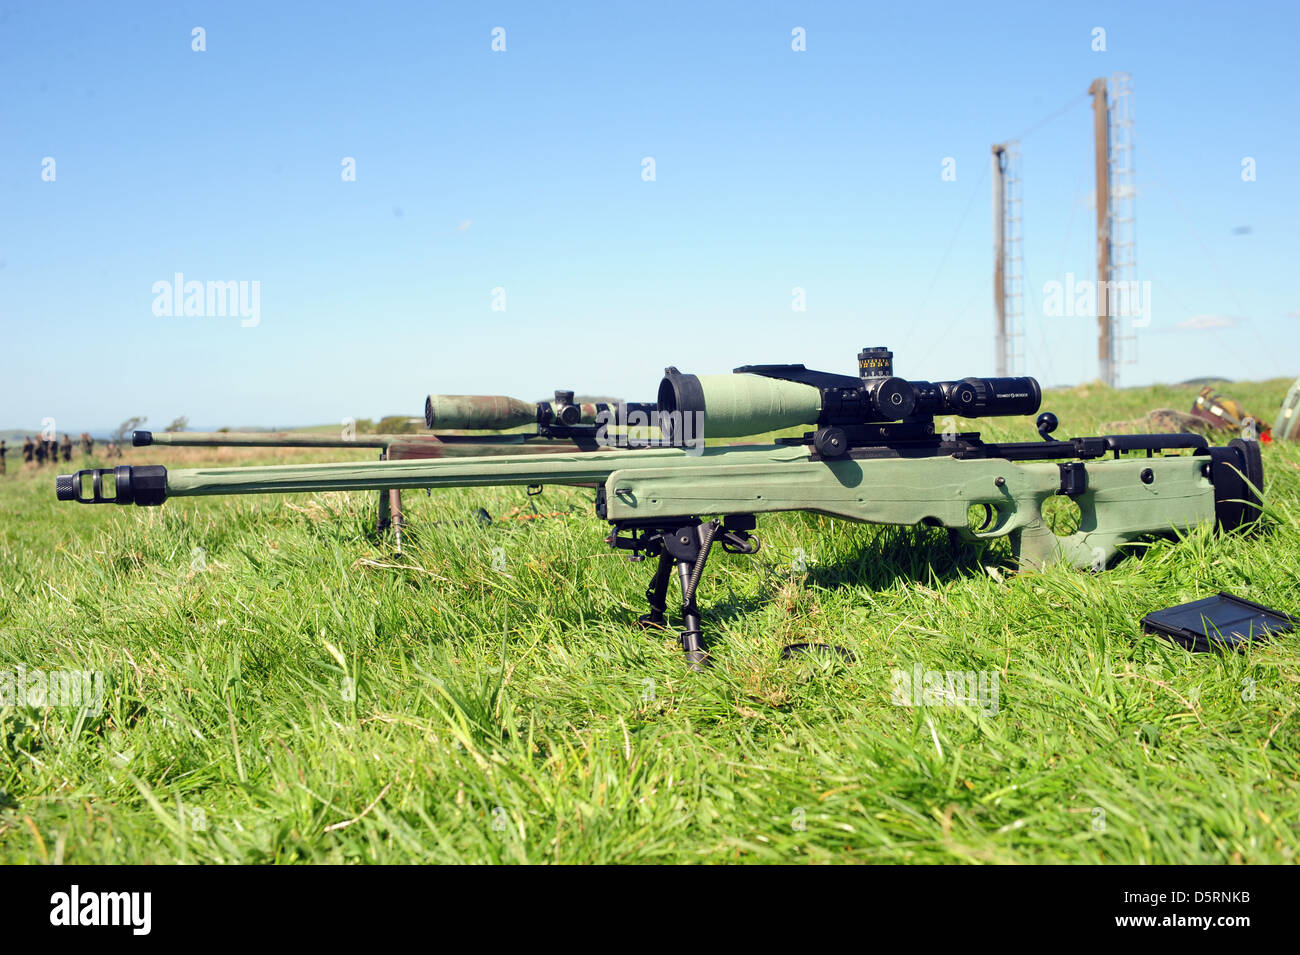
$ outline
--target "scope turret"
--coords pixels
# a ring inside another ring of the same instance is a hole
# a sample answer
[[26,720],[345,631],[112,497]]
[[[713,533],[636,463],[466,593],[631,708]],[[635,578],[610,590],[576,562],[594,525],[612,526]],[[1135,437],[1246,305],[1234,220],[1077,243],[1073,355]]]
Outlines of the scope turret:
[[1041,389],[1034,377],[966,378],[959,381],[910,381],[894,375],[892,351],[884,347],[865,348],[859,355],[859,376],[849,376],[807,369],[804,365],[747,365],[736,368],[731,375],[691,375],[667,368],[658,392],[658,407],[670,436],[687,434],[715,438],[741,437],[797,427],[816,427],[821,432],[840,428],[826,441],[815,441],[818,450],[829,455],[842,453],[865,436],[864,426],[901,422],[916,426],[911,430],[933,434],[932,420],[935,415],[950,415],[968,418],[1035,414],[1041,402]]
[[[537,407],[537,419],[540,424],[556,424],[566,427],[572,427],[580,423],[583,419],[584,405],[575,404],[575,393],[570,390],[555,390],[553,402],[540,402]],[[592,405],[592,418],[597,406]]]

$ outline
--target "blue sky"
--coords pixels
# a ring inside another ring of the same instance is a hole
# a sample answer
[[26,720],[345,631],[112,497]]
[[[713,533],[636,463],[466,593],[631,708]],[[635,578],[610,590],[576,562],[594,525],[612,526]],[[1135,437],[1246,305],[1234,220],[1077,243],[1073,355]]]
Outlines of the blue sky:
[[[1022,138],[1029,371],[1050,385],[1096,378],[1095,318],[1042,316],[1042,283],[1094,277],[1089,81],[1122,70],[1132,74],[1136,120],[1138,279],[1152,281],[1151,319],[1122,382],[1174,381],[1200,375],[1257,378],[1300,374],[1300,291],[1295,284],[1300,193],[1300,74],[1293,43],[1300,16],[1290,4],[676,4],[321,4],[12,4],[0,9],[0,315],[6,371],[0,382],[0,426],[30,427],[52,415],[62,431],[106,427],[137,413],[159,428],[181,413],[200,425],[291,425],[421,411],[425,392],[506,392],[532,400],[558,387],[648,399],[667,363],[700,373],[781,360],[850,373],[862,345],[891,344],[899,374],[934,379],[993,373],[989,145],[1026,131],[1067,103],[1074,105]],[[187,280],[260,282],[260,320],[154,315],[154,284],[181,272]],[[806,289],[807,311],[792,311],[792,288]],[[1106,52],[1091,50],[1093,27],[1106,29]],[[492,51],[492,28],[505,28],[506,51]],[[791,50],[793,28],[806,30],[806,52]],[[1257,180],[1242,181],[1242,158],[1255,159]],[[355,158],[356,181],[342,181],[343,158]],[[941,178],[944,157],[955,159],[956,181]],[[193,51],[192,28],[203,27],[206,50]],[[654,157],[655,181],[642,180],[643,158]],[[505,289],[505,312],[492,310],[495,288]]]

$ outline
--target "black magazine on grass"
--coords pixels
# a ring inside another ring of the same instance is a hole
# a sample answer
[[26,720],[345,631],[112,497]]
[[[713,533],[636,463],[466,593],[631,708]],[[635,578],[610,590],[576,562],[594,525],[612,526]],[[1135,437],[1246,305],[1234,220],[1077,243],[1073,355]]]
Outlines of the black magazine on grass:
[[1240,597],[1221,592],[1217,595],[1152,612],[1141,619],[1144,630],[1167,638],[1195,652],[1206,652],[1215,647],[1243,651],[1253,643],[1267,641],[1273,633],[1284,633],[1293,630],[1296,618]]

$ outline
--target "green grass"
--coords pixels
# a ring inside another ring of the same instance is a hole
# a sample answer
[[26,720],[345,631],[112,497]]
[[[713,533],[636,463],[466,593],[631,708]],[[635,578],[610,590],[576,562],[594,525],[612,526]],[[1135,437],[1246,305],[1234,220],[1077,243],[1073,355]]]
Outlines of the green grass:
[[[1060,568],[1019,578],[1007,572],[1004,549],[956,552],[942,531],[853,525],[805,515],[762,518],[758,558],[713,557],[700,594],[716,665],[708,674],[687,673],[672,637],[633,630],[652,564],[630,564],[606,549],[586,491],[548,488],[538,506],[570,517],[481,527],[466,518],[481,504],[497,515],[527,504],[521,489],[407,493],[407,555],[396,561],[370,538],[372,494],[176,500],[159,509],[87,508],[54,502],[52,468],[0,478],[0,670],[101,670],[107,683],[103,713],[29,707],[0,710],[0,862],[870,862],[1291,863],[1300,833],[1300,637],[1286,637],[1242,655],[1193,654],[1138,632],[1144,612],[1223,589],[1300,613],[1300,446],[1264,450],[1269,512],[1260,533],[1217,538],[1204,529],[1153,546],[1101,575]],[[996,672],[1001,693],[995,717],[968,706],[893,706],[890,675],[919,663],[927,670]],[[1066,435],[1165,405],[1186,409],[1196,388],[1091,389],[1050,394]],[[1232,395],[1271,418],[1290,382],[1231,385]],[[807,640],[845,645],[857,660],[780,659],[782,645]],[[1024,421],[989,429],[1000,438],[1032,438]],[[127,461],[169,460],[161,449],[139,449]]]

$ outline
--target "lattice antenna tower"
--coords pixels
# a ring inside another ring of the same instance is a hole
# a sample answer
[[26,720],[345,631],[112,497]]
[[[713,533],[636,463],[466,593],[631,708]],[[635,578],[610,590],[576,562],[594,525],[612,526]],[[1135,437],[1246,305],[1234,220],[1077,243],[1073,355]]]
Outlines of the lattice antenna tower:
[[1025,352],[1024,302],[1023,201],[1019,141],[1013,140],[992,146],[993,178],[995,338],[997,376],[1009,376],[1023,372]]
[[1111,77],[1109,104],[1109,174],[1111,183],[1109,208],[1111,256],[1110,283],[1115,292],[1112,337],[1116,377],[1120,366],[1137,364],[1137,338],[1133,322],[1139,311],[1149,309],[1150,303],[1139,299],[1140,289],[1137,282],[1136,225],[1135,135],[1131,75],[1117,72]]

